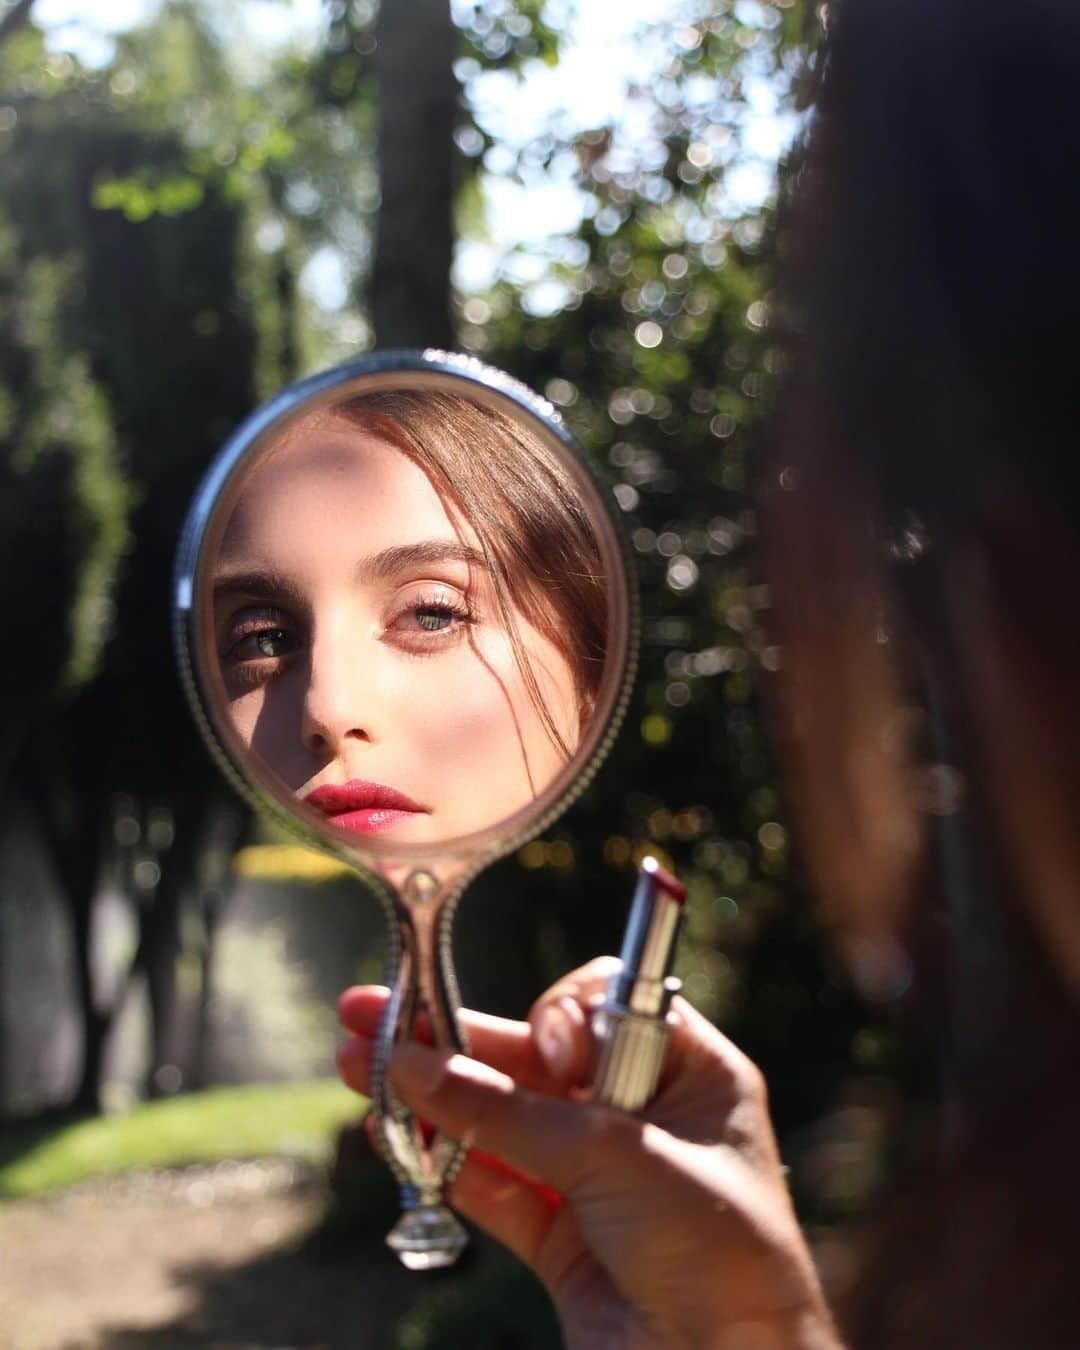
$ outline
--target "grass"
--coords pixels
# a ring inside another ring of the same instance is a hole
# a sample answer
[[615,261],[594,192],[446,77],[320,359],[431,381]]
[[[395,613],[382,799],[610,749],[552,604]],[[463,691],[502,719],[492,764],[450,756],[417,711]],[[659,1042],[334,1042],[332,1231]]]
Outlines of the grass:
[[328,1157],[337,1128],[360,1117],[365,1103],[334,1079],[310,1083],[263,1085],[216,1089],[143,1104],[124,1114],[56,1123],[15,1125],[0,1133],[0,1200],[34,1196],[83,1181],[146,1168],[163,1168],[249,1157],[286,1156],[319,1163]]

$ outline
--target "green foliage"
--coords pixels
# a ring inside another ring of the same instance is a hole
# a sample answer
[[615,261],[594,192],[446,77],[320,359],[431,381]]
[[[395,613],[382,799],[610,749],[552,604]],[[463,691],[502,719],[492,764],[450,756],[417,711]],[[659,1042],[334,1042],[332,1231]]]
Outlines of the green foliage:
[[[248,204],[231,199],[223,177],[195,175],[185,146],[152,98],[138,99],[141,76],[123,53],[115,67],[84,71],[70,56],[46,52],[31,28],[5,54],[0,166],[4,187],[0,218],[0,415],[4,427],[0,466],[3,598],[24,639],[21,658],[10,665],[10,691],[4,702],[0,790],[19,797],[45,836],[73,925],[76,985],[82,999],[88,1058],[79,1100],[95,1103],[102,1033],[108,1022],[89,977],[88,947],[100,879],[114,863],[114,802],[123,796],[138,815],[167,815],[173,853],[157,871],[172,902],[142,907],[139,920],[160,935],[139,950],[165,954],[151,981],[170,980],[168,957],[179,945],[179,906],[189,894],[199,838],[220,792],[214,770],[190,730],[172,662],[169,587],[173,551],[185,504],[215,448],[254,401],[257,319],[241,286],[253,273],[240,267]],[[204,36],[171,11],[148,50],[156,76],[177,98],[186,78],[213,81]],[[282,303],[272,286],[259,299],[273,309]]]
[[[178,140],[182,166],[162,180],[143,169],[118,183],[107,179],[97,186],[101,206],[145,215],[153,211],[189,209],[198,188],[234,205],[246,219],[247,239],[237,274],[259,306],[259,389],[262,396],[310,366],[325,364],[366,335],[360,287],[370,259],[370,220],[378,200],[374,171],[374,119],[369,14],[362,6],[336,6],[329,10],[326,43],[310,60],[288,47],[272,55],[256,49],[244,24],[244,7],[187,2],[162,6],[149,23],[121,35],[106,83],[109,106],[120,115]],[[334,251],[356,304],[352,313],[322,311],[297,282],[312,259],[326,248]]]
[[[36,659],[14,662],[5,718],[5,756],[11,756],[32,709],[74,691],[98,670],[108,632],[115,572],[127,540],[128,492],[119,468],[115,438],[102,391],[91,375],[85,351],[65,351],[58,338],[62,314],[78,284],[71,260],[38,258],[22,263],[16,231],[0,207],[0,571],[3,607],[21,633],[37,635],[31,645]],[[27,588],[27,577],[36,579],[32,594]]]
[[143,173],[127,178],[103,178],[94,184],[91,194],[91,205],[100,210],[120,210],[129,221],[136,222],[142,221],[157,213],[168,216],[177,215],[197,207],[203,202],[204,192],[201,182],[193,176],[184,174],[150,175]]
[[462,300],[462,343],[541,389],[559,408],[619,497],[637,557],[645,617],[641,676],[626,728],[598,782],[553,836],[521,851],[518,873],[502,885],[527,888],[538,905],[563,905],[561,960],[579,960],[613,945],[629,897],[631,869],[646,850],[670,857],[689,884],[689,922],[678,965],[690,998],[729,1027],[768,1071],[782,1131],[825,1111],[841,1077],[865,1071],[854,1048],[861,1029],[874,1021],[830,968],[820,927],[798,882],[768,728],[770,681],[782,658],[771,632],[759,537],[763,434],[782,359],[770,324],[775,200],[747,204],[739,183],[753,157],[747,144],[748,99],[765,85],[779,95],[778,114],[791,109],[806,53],[807,11],[801,4],[717,4],[687,0],[670,19],[640,34],[655,63],[655,79],[634,93],[633,139],[618,123],[592,128],[568,142],[551,131],[523,149],[510,173],[525,184],[573,155],[586,215],[573,235],[544,241],[529,258],[507,257],[490,293]]
[[512,69],[520,72],[524,62],[539,61],[551,67],[557,64],[562,36],[560,30],[549,19],[549,5],[543,0],[485,0],[485,3],[462,3],[454,7],[455,20],[465,36],[467,56],[484,68]]
[[[138,737],[148,749],[161,734],[162,702],[175,698],[168,669],[166,601],[170,551],[184,501],[225,426],[245,409],[251,346],[242,300],[231,305],[230,209],[216,193],[175,213],[184,176],[174,143],[97,108],[74,83],[48,98],[23,101],[4,161],[17,291],[11,303],[13,354],[5,369],[17,371],[19,417],[12,429],[10,473],[53,476],[49,498],[56,520],[46,531],[27,513],[8,543],[16,552],[54,550],[65,559],[74,593],[67,604],[55,593],[47,606],[26,584],[26,570],[17,581],[29,632],[56,624],[55,615],[70,613],[77,642],[64,666],[67,672],[119,685],[160,665],[159,682],[113,708],[148,720],[154,734]],[[140,615],[158,615],[165,660],[148,665],[145,639],[130,618],[133,605]],[[108,777],[116,748],[134,741],[115,736],[82,751]],[[112,790],[138,783],[137,757],[127,753]],[[103,210],[103,183],[115,189],[113,203],[123,210]],[[128,543],[139,565],[116,570]],[[53,747],[52,774],[62,774],[66,756]],[[146,356],[168,351],[169,366]]]
[[[637,554],[647,616],[642,680],[632,719],[611,769],[591,795],[608,837],[590,838],[600,821],[585,817],[568,827],[588,865],[628,866],[645,846],[670,852],[693,883],[695,903],[687,970],[692,994],[713,1012],[731,1011],[740,1000],[738,952],[782,902],[787,850],[773,766],[759,711],[760,689],[779,659],[767,627],[768,596],[757,557],[756,446],[779,357],[768,331],[769,209],[741,207],[731,175],[744,161],[745,82],[754,79],[785,83],[795,29],[780,6],[721,7],[687,3],[667,26],[641,38],[654,46],[658,78],[634,97],[648,108],[652,132],[631,142],[617,126],[591,129],[568,146],[549,136],[523,153],[516,172],[524,176],[573,152],[587,215],[574,237],[546,242],[542,282],[522,288],[510,265],[480,307],[470,306],[463,336],[466,346],[514,369],[559,405],[623,503]],[[708,907],[717,895],[728,898],[715,923]],[[733,960],[711,956],[718,934]],[[561,303],[537,303],[555,284]]]

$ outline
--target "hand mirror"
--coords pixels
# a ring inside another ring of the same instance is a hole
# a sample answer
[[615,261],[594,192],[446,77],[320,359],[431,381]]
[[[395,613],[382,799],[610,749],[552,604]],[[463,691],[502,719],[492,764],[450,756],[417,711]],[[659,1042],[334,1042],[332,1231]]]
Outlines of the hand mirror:
[[181,537],[175,579],[175,630],[181,672],[197,723],[235,788],[305,841],[328,851],[360,873],[383,903],[391,929],[390,997],[376,1041],[372,1096],[386,1157],[402,1189],[403,1216],[387,1240],[411,1269],[452,1264],[465,1242],[464,1232],[441,1199],[463,1156],[465,1143],[426,1133],[390,1089],[384,1070],[394,1043],[411,1037],[422,1014],[437,1045],[464,1050],[450,950],[451,916],[466,885],[483,867],[550,825],[588,783],[612,740],[628,696],[636,654],[637,614],[625,543],[609,492],[595,480],[554,408],[508,376],[469,358],[429,351],[374,355],[294,384],[252,415],[224,447],[197,491]]

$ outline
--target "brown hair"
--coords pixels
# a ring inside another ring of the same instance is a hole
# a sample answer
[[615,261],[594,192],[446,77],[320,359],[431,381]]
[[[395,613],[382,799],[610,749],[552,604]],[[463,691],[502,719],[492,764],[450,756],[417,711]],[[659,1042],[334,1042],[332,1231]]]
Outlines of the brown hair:
[[[880,1249],[849,1321],[853,1344],[881,1349],[1075,1344],[1080,1298],[1067,1259],[1080,1242],[1080,1193],[1073,1156],[1080,1131],[1080,721],[1075,688],[1080,655],[1076,424],[1072,342],[1080,315],[1080,274],[1061,175],[1080,133],[1071,69],[1080,27],[1075,0],[1042,0],[1028,12],[997,0],[842,0],[833,6],[821,97],[798,176],[784,305],[793,366],[770,474],[770,564],[784,662],[779,681],[787,777],[808,865],[849,951],[906,949],[916,957],[914,993],[932,1031],[943,1102],[932,1158],[891,1197]],[[927,791],[945,770],[953,797]]]
[[[1062,803],[1080,803],[1080,730],[1075,695],[1080,629],[1070,618],[1080,574],[1075,508],[1077,460],[1071,334],[1080,315],[1080,281],[1068,213],[1053,206],[1060,161],[1052,146],[1073,144],[1080,131],[1075,99],[1066,93],[1068,66],[1054,57],[1080,39],[1080,19],[1071,0],[1043,0],[1030,24],[1003,0],[851,0],[834,6],[822,94],[801,171],[789,239],[786,303],[794,370],[777,433],[770,506],[771,561],[779,621],[788,654],[781,682],[792,784],[813,869],[845,918],[883,930],[901,926],[927,832],[918,788],[924,745],[903,731],[931,712],[947,722],[970,809],[1026,907],[1064,984],[1080,994],[1080,914],[1067,887],[1032,885],[1031,862],[1015,855],[1020,767],[1005,768],[996,750],[1035,743],[1035,723],[1047,715],[1055,729],[1037,775]],[[1011,663],[1018,695],[1001,718],[990,710],[996,669],[985,657],[994,643]],[[1080,846],[1072,829],[1054,847],[1080,873]],[[1003,105],[999,90],[1022,70],[1023,97]],[[1036,831],[1047,844],[1054,821]]]
[[440,496],[449,501],[479,539],[518,668],[549,737],[567,759],[572,753],[544,700],[522,644],[514,611],[518,612],[565,656],[574,678],[581,726],[585,725],[599,693],[607,642],[608,598],[597,538],[578,487],[549,448],[518,421],[460,395],[416,389],[368,393],[334,406],[330,413],[391,438],[428,476]]

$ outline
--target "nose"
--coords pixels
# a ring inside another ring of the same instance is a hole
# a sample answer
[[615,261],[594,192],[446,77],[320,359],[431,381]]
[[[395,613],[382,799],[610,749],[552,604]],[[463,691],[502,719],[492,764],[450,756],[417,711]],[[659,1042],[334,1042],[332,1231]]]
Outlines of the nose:
[[303,707],[301,737],[306,750],[321,758],[338,756],[351,741],[371,743],[374,739],[371,719],[373,694],[364,675],[364,662],[358,643],[340,642],[321,642],[313,645],[310,676]]

